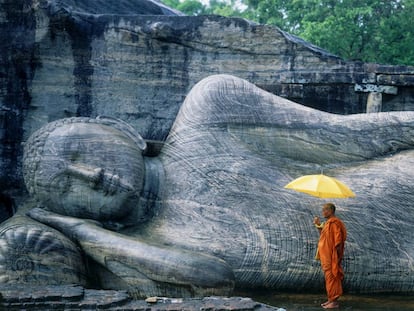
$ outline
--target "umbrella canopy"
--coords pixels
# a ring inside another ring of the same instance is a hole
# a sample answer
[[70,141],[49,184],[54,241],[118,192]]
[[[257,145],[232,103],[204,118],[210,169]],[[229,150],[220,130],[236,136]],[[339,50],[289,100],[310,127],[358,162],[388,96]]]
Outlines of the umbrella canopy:
[[350,188],[343,183],[336,179],[322,174],[317,175],[306,175],[298,178],[294,180],[285,186],[285,188],[292,189],[301,192],[306,193],[313,196],[321,198],[346,198],[355,197],[355,195]]

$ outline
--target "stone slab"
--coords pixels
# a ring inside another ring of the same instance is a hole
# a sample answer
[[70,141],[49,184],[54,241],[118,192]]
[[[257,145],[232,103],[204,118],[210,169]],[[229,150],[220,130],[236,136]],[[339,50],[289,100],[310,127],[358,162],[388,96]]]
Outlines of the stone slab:
[[20,310],[24,309],[37,310],[123,310],[146,311],[173,311],[186,310],[191,311],[195,310],[202,311],[277,311],[282,309],[263,304],[246,297],[210,297],[187,299],[177,298],[155,297],[145,300],[135,300],[125,291],[101,290],[87,289],[77,285],[62,286],[30,287],[22,285],[4,285],[0,287],[0,310]]

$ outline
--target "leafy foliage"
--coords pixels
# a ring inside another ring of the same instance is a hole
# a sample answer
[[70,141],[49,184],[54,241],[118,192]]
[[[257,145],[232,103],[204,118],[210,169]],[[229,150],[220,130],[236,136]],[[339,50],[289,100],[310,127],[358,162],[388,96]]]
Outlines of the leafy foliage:
[[414,65],[414,24],[412,20],[414,16],[414,0],[270,0],[210,0],[208,6],[196,0],[162,0],[165,4],[190,15],[213,14],[243,17],[264,24],[270,24],[275,25],[286,31],[297,35],[312,43],[344,58],[380,63]]

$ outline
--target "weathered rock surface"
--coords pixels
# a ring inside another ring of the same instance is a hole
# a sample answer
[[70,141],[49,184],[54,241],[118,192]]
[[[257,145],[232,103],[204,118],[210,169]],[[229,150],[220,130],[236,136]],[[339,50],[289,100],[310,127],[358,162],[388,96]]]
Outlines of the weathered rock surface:
[[80,286],[52,286],[38,287],[16,286],[0,286],[0,306],[9,310],[20,310],[24,309],[37,310],[97,310],[116,310],[165,311],[179,310],[240,311],[276,311],[281,309],[253,301],[249,298],[235,297],[208,297],[197,299],[190,299],[153,297],[152,302],[148,302],[143,300],[135,300],[124,291],[100,290],[86,289]]
[[213,16],[187,17],[149,0],[122,1],[26,0],[0,0],[1,70],[0,81],[0,188],[21,187],[21,145],[32,132],[48,122],[65,117],[106,115],[123,119],[133,125],[145,138],[163,140],[167,135],[180,105],[191,87],[203,78],[212,74],[225,73],[236,75],[274,93],[322,110],[345,114],[365,111],[367,92],[384,92],[382,110],[413,110],[414,68],[399,66],[386,66],[345,61],[271,26],[256,25],[242,19]]
[[[266,105],[259,104],[260,112],[234,107],[230,110],[212,105],[209,112],[200,103],[209,103],[210,89],[204,93],[198,90],[186,101],[197,104],[184,106],[159,158],[147,160],[148,174],[165,179],[166,184],[159,184],[160,195],[150,198],[158,204],[154,221],[123,233],[222,258],[232,267],[238,285],[305,289],[320,284],[318,266],[312,260],[317,237],[307,221],[318,201],[306,198],[298,204],[297,195],[279,191],[283,184],[299,174],[324,168],[355,187],[358,198],[342,211],[344,220],[350,225],[349,250],[345,269],[349,272],[346,287],[362,291],[413,291],[412,205],[412,113],[344,118],[315,112],[306,115],[301,107],[298,115],[286,113],[274,115]],[[8,191],[14,187],[22,191],[22,145],[34,131],[52,120],[74,116],[91,117],[106,115],[127,121],[147,139],[165,140],[177,115],[180,105],[194,85],[205,77],[218,73],[228,73],[245,79],[271,92],[321,110],[343,114],[365,112],[369,93],[382,93],[381,102],[374,105],[376,110],[413,110],[414,68],[346,61],[273,27],[254,24],[242,19],[213,16],[186,17],[150,1],[0,0],[0,192]],[[251,95],[228,81],[218,86],[218,97],[231,106],[235,96],[240,100],[263,98],[265,103],[274,100],[248,85]],[[7,193],[1,196],[1,205],[9,211],[12,205]],[[289,222],[292,213],[299,217],[296,223]],[[227,93],[236,86],[237,94]],[[218,111],[223,119],[215,119]],[[241,210],[234,214],[231,207]]]
[[86,266],[83,255],[77,245],[76,245],[65,236],[50,227],[42,225],[25,216],[15,216],[0,225],[0,284],[21,284],[27,286],[36,285],[41,286],[71,284],[75,283],[85,285],[87,284]]
[[[313,216],[319,212],[321,200],[283,188],[285,184],[301,175],[323,171],[328,175],[337,177],[351,187],[357,198],[337,202],[339,216],[349,229],[343,263],[346,272],[345,289],[355,292],[414,292],[414,270],[411,264],[414,257],[413,207],[414,193],[414,112],[388,112],[369,114],[336,115],[306,107],[267,92],[242,79],[228,75],[215,75],[202,80],[189,93],[158,156],[144,156],[145,172],[141,189],[133,189],[141,195],[134,209],[141,210],[141,202],[151,202],[146,210],[152,215],[143,223],[133,216],[127,219],[128,227],[122,227],[122,218],[116,233],[79,218],[63,216],[40,209],[31,209],[29,216],[60,231],[78,243],[86,254],[99,264],[92,274],[98,276],[102,288],[123,289],[138,295],[200,295],[213,289],[225,294],[233,287],[256,288],[264,287],[289,290],[306,290],[321,287],[320,263],[314,260],[318,234],[312,223]],[[95,168],[104,168],[105,174],[113,175],[130,155],[123,152],[114,153],[106,142],[115,139],[107,135],[93,135],[100,119],[72,118],[56,121],[44,127],[50,130],[50,143],[26,145],[28,151],[38,149],[36,166],[24,165],[32,170],[24,176],[37,176],[36,183],[50,189],[50,195],[71,203],[67,185],[83,186],[80,191],[94,208],[99,206],[100,199],[110,196],[95,182],[83,182]],[[53,163],[60,159],[71,160],[71,165],[83,168],[74,175],[58,164],[47,171],[42,163]],[[69,205],[62,212],[68,216],[79,207]],[[82,142],[90,141],[93,136],[94,154]],[[44,204],[47,197],[32,193]],[[61,144],[66,132],[70,143]],[[118,208],[115,201],[114,218]],[[118,137],[119,133],[113,130],[113,136]],[[136,144],[130,139],[125,144]]]

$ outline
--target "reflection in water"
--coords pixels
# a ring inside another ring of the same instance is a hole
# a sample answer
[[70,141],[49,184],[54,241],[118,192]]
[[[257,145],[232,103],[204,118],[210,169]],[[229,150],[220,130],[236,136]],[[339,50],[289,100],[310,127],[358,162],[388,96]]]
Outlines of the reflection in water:
[[[366,311],[414,311],[414,294],[400,295],[375,294],[369,295],[345,294],[339,299],[340,306],[339,310]],[[324,293],[318,294],[283,293],[279,293],[266,290],[257,291],[245,290],[239,290],[233,295],[238,296],[251,297],[253,300],[277,307],[286,309],[288,311],[304,311],[323,310],[319,305],[327,299]]]

